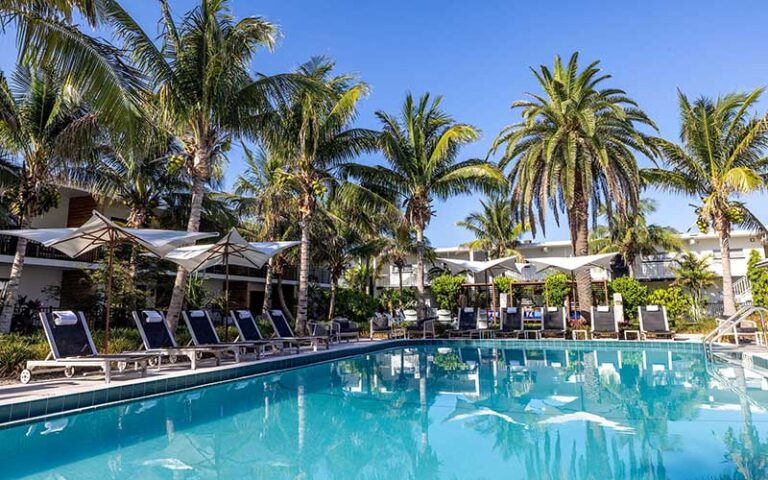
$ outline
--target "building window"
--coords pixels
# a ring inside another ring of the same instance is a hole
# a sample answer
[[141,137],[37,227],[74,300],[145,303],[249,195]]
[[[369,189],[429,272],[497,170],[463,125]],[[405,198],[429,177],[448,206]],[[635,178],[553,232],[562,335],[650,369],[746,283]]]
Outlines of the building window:
[[[745,253],[743,248],[735,248],[730,250],[730,259],[745,259]],[[716,260],[722,260],[722,253],[720,249],[714,249],[713,252],[713,258]]]

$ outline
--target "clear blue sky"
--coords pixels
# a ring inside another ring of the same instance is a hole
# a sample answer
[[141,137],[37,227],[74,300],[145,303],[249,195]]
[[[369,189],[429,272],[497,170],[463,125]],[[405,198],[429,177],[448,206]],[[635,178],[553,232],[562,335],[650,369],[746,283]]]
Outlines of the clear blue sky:
[[[274,53],[261,52],[254,61],[254,71],[271,74],[289,70],[314,55],[325,55],[336,59],[339,71],[356,73],[373,88],[360,110],[359,125],[377,128],[372,113],[377,110],[397,111],[407,90],[417,94],[427,91],[444,96],[444,108],[460,121],[471,123],[482,129],[482,139],[464,150],[463,157],[484,157],[494,136],[504,125],[517,119],[508,106],[526,91],[537,88],[527,67],[551,63],[556,53],[566,57],[578,49],[584,62],[600,59],[604,70],[613,75],[612,85],[626,90],[657,123],[663,136],[678,138],[677,87],[691,96],[713,96],[735,90],[749,90],[768,83],[768,64],[764,46],[768,12],[766,1],[746,0],[727,2],[710,0],[582,1],[527,2],[517,1],[390,0],[386,2],[358,0],[290,1],[286,0],[236,0],[231,3],[235,16],[260,15],[280,25],[283,37]],[[453,246],[471,238],[454,224],[478,206],[478,196],[457,198],[437,205],[437,213],[427,233],[434,246]],[[653,221],[686,231],[694,221],[691,200],[649,192],[660,204]],[[156,2],[149,0],[121,2],[152,33],[159,15]],[[12,37],[0,39],[0,68],[11,68],[15,54]],[[766,196],[753,196],[747,201],[765,222],[768,218]],[[238,151],[229,158],[228,182],[235,178],[243,166]],[[171,0],[171,5],[177,15],[199,3],[193,0]],[[567,229],[549,226],[546,239],[567,239]],[[768,111],[768,95],[759,107]],[[362,161],[381,162],[381,158],[373,156]]]

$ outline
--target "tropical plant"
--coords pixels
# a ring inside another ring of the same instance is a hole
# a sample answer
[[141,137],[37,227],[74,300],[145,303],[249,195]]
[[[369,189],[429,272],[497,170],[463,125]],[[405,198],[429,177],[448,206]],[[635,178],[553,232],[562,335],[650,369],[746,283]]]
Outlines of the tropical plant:
[[406,288],[402,290],[396,289],[384,289],[376,297],[380,304],[380,306],[390,313],[394,313],[396,310],[401,309],[412,308],[416,306],[417,302],[417,291],[413,288]]
[[[252,219],[250,226],[258,225],[257,229],[249,228],[249,233],[255,240],[272,241],[287,239],[293,230],[291,219],[297,217],[296,198],[296,188],[285,174],[284,161],[263,146],[254,152],[243,144],[246,161],[245,171],[235,181],[235,194],[232,200],[241,219]],[[273,259],[270,259],[266,267],[265,280],[265,293],[262,309],[266,310],[272,307]]]
[[656,202],[649,199],[642,199],[639,204],[637,210],[624,216],[617,216],[607,217],[608,225],[599,225],[593,229],[590,241],[590,251],[595,254],[616,252],[621,255],[624,262],[627,266],[631,277],[635,277],[634,265],[637,258],[662,252],[680,252],[684,245],[677,233],[673,228],[648,223],[646,216],[656,212]]
[[763,260],[757,250],[752,250],[748,260],[747,273],[747,277],[750,283],[753,305],[764,308],[768,308],[768,268],[761,266],[757,266],[757,263]]
[[557,307],[564,305],[566,298],[569,296],[571,287],[568,276],[564,273],[559,272],[548,275],[545,279],[544,283],[545,295],[545,299],[548,306]]
[[[70,173],[76,164],[96,162],[98,156],[97,139],[100,135],[96,116],[87,110],[81,98],[57,76],[46,70],[33,70],[20,66],[16,71],[10,85],[0,72],[0,148],[9,152],[20,165],[17,186],[9,195],[12,199],[12,212],[18,219],[16,223],[21,229],[28,228],[32,219],[46,212],[58,204],[59,196],[55,183],[62,185],[69,184]],[[19,237],[6,291],[3,312],[0,318],[0,332],[9,332],[26,253],[27,240]]]
[[705,303],[704,292],[709,288],[715,285],[716,276],[710,267],[711,255],[698,256],[694,253],[689,251],[681,254],[673,260],[674,265],[670,267],[675,276],[675,280],[672,285],[680,287],[686,290],[692,298],[691,306],[692,316],[695,322],[701,320]]
[[609,282],[609,290],[611,294],[618,293],[622,296],[622,301],[624,316],[628,321],[635,321],[637,318],[637,308],[647,304],[648,292],[648,288],[637,280],[631,277],[620,277]]
[[764,92],[760,87],[748,94],[732,93],[716,99],[701,97],[692,102],[682,92],[678,93],[681,122],[680,144],[657,138],[656,143],[663,156],[663,168],[644,169],[643,176],[647,181],[669,191],[695,198],[701,202],[696,207],[699,228],[703,233],[712,227],[719,237],[722,269],[723,314],[728,315],[735,313],[735,301],[732,282],[730,252],[730,239],[732,226],[739,225],[766,232],[766,228],[739,198],[745,195],[765,188],[765,179],[768,174],[768,163],[763,155],[768,142],[768,115],[757,117],[749,113]]
[[122,51],[102,39],[84,34],[73,22],[73,18],[84,19],[90,27],[102,26],[113,21],[110,14],[118,3],[114,0],[0,0],[0,24],[3,28],[10,23],[16,27],[17,41],[22,63],[54,71],[85,98],[91,110],[98,113],[101,123],[134,137],[133,127],[140,125],[141,98],[144,86],[142,75],[122,57]]
[[[513,108],[522,108],[522,121],[504,128],[493,143],[491,154],[503,148],[500,168],[510,166],[509,175],[513,200],[517,206],[516,218],[530,226],[532,233],[536,234],[538,223],[544,231],[548,208],[552,211],[555,221],[559,226],[561,212],[566,213],[574,256],[589,255],[589,218],[604,207],[611,216],[616,209],[621,216],[633,210],[639,201],[640,180],[635,155],[636,151],[651,157],[648,139],[637,127],[644,126],[655,128],[654,124],[621,89],[600,87],[611,76],[602,74],[596,61],[579,71],[578,53],[574,53],[566,66],[556,57],[552,71],[545,65],[533,73],[545,94],[529,94],[530,99],[514,102]],[[588,269],[576,275],[579,305],[588,311],[592,304],[591,278]]]
[[502,194],[495,193],[488,196],[485,200],[481,200],[482,212],[471,212],[463,221],[457,222],[457,226],[470,230],[475,236],[476,239],[461,245],[476,250],[484,250],[489,252],[491,258],[500,258],[508,256],[515,256],[522,261],[523,257],[517,249],[520,243],[520,237],[525,231],[524,225],[520,223],[514,223],[512,205],[508,197]]
[[[282,97],[297,82],[295,76],[285,75],[252,77],[249,73],[253,57],[258,48],[272,48],[278,33],[276,26],[261,17],[250,16],[237,21],[231,16],[226,0],[202,0],[199,6],[184,14],[178,23],[174,22],[166,0],[161,0],[161,46],[156,45],[148,34],[116,3],[110,2],[109,15],[115,25],[115,33],[124,43],[134,62],[148,78],[148,83],[153,86],[152,101],[147,103],[147,108],[157,104],[156,117],[160,125],[180,141],[183,153],[176,160],[184,166],[191,180],[187,231],[199,231],[207,184],[217,163],[222,162],[234,136],[254,135],[254,117],[271,110],[274,99]],[[175,327],[183,299],[187,271],[179,267],[167,316],[170,324]]]
[[376,115],[384,127],[378,140],[389,166],[374,166],[351,164],[345,167],[346,172],[361,180],[363,185],[387,198],[392,199],[404,208],[407,224],[415,230],[417,251],[416,282],[419,295],[419,315],[423,318],[425,311],[425,290],[424,271],[426,246],[425,230],[434,213],[432,203],[434,199],[443,200],[456,195],[468,193],[476,189],[492,190],[503,184],[503,177],[496,167],[484,160],[468,160],[456,162],[462,146],[475,141],[479,135],[478,129],[470,125],[457,122],[441,109],[441,97],[431,98],[429,94],[422,95],[417,101],[408,93],[398,118],[379,110]]
[[391,236],[382,236],[383,245],[379,254],[379,259],[384,263],[389,263],[393,265],[397,268],[398,276],[398,288],[402,297],[403,285],[403,270],[406,265],[410,265],[408,261],[409,256],[417,254],[417,245],[415,231],[406,225],[399,225],[394,228]]
[[431,291],[439,308],[454,311],[458,308],[458,297],[462,286],[465,282],[465,277],[460,275],[455,276],[446,274],[431,278],[430,286]]
[[685,315],[691,312],[692,303],[690,297],[683,292],[681,288],[677,287],[670,287],[657,289],[653,291],[648,295],[647,302],[652,305],[660,305],[665,307],[668,318],[672,327],[676,327],[677,323],[685,318]]
[[[263,116],[259,124],[266,145],[285,160],[285,174],[298,190],[297,199],[301,237],[298,307],[296,321],[297,331],[304,332],[307,319],[307,307],[309,278],[310,242],[312,223],[318,208],[318,199],[337,182],[332,173],[336,167],[362,153],[376,150],[376,133],[370,130],[350,127],[356,116],[357,103],[369,92],[367,85],[348,75],[334,75],[334,63],[324,58],[314,58],[298,68],[297,73],[322,88],[304,88],[291,98],[289,103]],[[345,196],[357,191],[350,183],[346,183],[342,186]]]

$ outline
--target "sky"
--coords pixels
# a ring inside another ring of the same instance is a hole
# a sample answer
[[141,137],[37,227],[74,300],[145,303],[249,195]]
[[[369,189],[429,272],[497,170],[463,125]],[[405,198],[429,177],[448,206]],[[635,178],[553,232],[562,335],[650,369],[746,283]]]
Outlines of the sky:
[[[602,69],[614,77],[605,85],[624,89],[657,124],[663,137],[678,139],[677,89],[691,96],[716,96],[733,91],[747,91],[768,84],[768,66],[764,44],[768,2],[749,0],[730,2],[708,0],[582,1],[554,0],[549,2],[485,0],[472,2],[449,0],[334,0],[312,1],[284,0],[232,0],[231,6],[234,16],[260,15],[279,25],[282,35],[275,51],[257,53],[252,71],[267,74],[289,71],[313,56],[322,55],[335,59],[338,72],[354,73],[371,86],[371,94],[361,104],[357,125],[377,129],[374,111],[398,112],[406,93],[443,95],[443,108],[457,120],[475,125],[483,132],[479,141],[462,149],[460,159],[485,158],[495,136],[505,125],[518,121],[518,114],[509,108],[512,101],[523,98],[525,91],[539,91],[529,68],[552,63],[556,54],[566,58],[574,51],[580,52],[582,65],[600,59]],[[481,195],[477,194],[436,203],[436,214],[426,232],[434,247],[453,246],[470,240],[472,235],[454,224],[479,207]],[[650,191],[645,195],[658,201],[658,210],[650,220],[686,232],[695,222],[691,199]],[[121,2],[148,32],[157,33],[158,5],[154,0],[134,0]],[[0,36],[0,69],[12,70],[16,53],[12,35]],[[556,226],[550,219],[544,236],[540,231],[536,241],[568,239],[567,225]],[[768,205],[764,194],[747,197],[748,204],[763,220],[768,222]],[[243,169],[242,152],[232,151],[226,179],[230,185]],[[177,16],[199,4],[194,0],[170,0],[172,11]],[[384,163],[380,154],[360,158],[363,163]],[[768,111],[768,93],[755,113]],[[648,159],[639,158],[640,166],[650,166]]]

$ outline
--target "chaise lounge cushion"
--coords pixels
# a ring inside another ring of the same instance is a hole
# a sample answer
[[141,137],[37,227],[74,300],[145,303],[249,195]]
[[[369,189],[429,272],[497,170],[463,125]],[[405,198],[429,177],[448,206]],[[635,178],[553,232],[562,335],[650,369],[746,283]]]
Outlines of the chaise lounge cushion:
[[54,311],[53,314],[53,318],[55,325],[59,326],[63,326],[74,325],[78,323],[79,319],[76,313],[72,311]]

